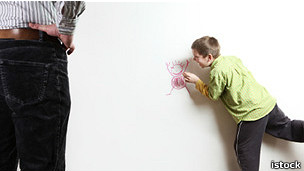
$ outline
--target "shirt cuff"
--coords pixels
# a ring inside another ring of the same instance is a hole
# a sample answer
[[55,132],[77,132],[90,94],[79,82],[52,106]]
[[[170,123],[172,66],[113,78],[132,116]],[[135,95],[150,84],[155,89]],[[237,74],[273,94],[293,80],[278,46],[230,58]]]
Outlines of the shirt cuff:
[[60,21],[59,27],[58,29],[60,34],[67,35],[73,35],[74,32],[76,27],[76,24],[78,20],[78,18],[74,19],[72,19],[62,18],[61,23]]

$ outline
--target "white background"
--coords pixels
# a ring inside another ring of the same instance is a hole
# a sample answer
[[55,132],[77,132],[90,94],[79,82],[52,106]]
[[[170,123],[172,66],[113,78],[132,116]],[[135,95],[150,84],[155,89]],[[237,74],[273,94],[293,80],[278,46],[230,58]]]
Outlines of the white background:
[[[205,170],[220,171],[239,171],[233,147],[236,130],[236,125],[220,101],[216,102],[210,101],[196,91],[193,85],[188,86],[191,96],[185,89],[173,90],[172,95],[166,96],[171,88],[171,77],[164,63],[174,61],[184,61],[191,58],[191,44],[195,39],[208,35],[216,37],[221,42],[221,55],[234,55],[240,58],[253,74],[258,82],[267,88],[270,93],[276,98],[279,106],[290,118],[304,120],[303,105],[303,72],[303,50],[304,30],[303,21],[304,11],[300,1],[204,1],[206,2],[146,3],[115,3],[87,2],[87,8],[79,20],[75,36],[76,51],[69,58],[70,89],[72,98],[72,108],[69,123],[67,142],[67,170],[72,171],[201,171]],[[269,170],[271,161],[292,161],[297,160],[304,165],[304,145],[281,140],[265,135],[262,147],[260,170],[264,171]],[[200,69],[192,60],[187,70],[198,75],[203,81],[208,82],[209,69]]]

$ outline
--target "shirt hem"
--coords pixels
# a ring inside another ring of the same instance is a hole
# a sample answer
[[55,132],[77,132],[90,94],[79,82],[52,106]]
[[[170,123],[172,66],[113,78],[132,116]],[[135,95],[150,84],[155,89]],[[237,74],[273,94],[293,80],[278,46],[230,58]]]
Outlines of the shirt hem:
[[267,110],[266,110],[265,114],[258,116],[260,117],[254,118],[248,118],[246,119],[247,118],[239,120],[237,123],[237,124],[241,122],[242,121],[256,121],[268,115],[274,108],[277,103],[276,104],[276,100],[274,104],[275,105],[270,106],[272,107],[270,108]]

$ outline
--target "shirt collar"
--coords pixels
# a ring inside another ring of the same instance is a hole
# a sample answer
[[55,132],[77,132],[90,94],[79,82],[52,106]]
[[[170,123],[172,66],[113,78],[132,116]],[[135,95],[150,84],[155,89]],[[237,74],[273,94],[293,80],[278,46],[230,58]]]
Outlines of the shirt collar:
[[212,70],[215,66],[220,60],[220,58],[223,56],[219,56],[212,62],[211,67]]

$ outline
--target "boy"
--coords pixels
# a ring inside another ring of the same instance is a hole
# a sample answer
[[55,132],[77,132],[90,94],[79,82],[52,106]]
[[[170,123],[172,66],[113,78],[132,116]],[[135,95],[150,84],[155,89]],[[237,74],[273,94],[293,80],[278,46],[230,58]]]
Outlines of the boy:
[[224,104],[226,108],[238,125],[237,129],[237,133],[234,146],[239,165],[243,171],[258,171],[259,169],[260,149],[264,132],[276,137],[291,141],[300,142],[304,142],[304,121],[296,120],[290,120],[279,108],[276,103],[276,99],[271,96],[265,88],[258,84],[246,67],[242,64],[241,60],[233,56],[220,56],[220,46],[217,40],[213,37],[205,36],[193,42],[192,46],[193,58],[202,68],[211,67],[209,85],[207,85],[192,73],[186,72],[183,75],[186,82],[195,84],[197,90],[207,97],[212,100],[216,100],[220,98]]

